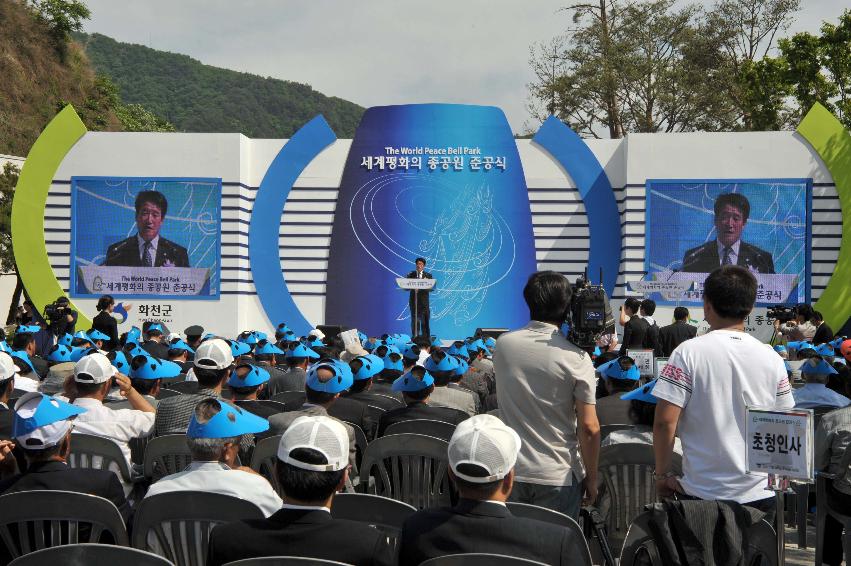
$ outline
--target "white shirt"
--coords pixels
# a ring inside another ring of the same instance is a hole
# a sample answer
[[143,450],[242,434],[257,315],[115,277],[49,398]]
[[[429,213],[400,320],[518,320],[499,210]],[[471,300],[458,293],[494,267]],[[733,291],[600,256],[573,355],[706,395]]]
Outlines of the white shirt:
[[[158,246],[159,234],[150,241],[151,249],[151,258],[153,263],[157,262],[156,261],[156,255]],[[141,236],[137,234],[137,242],[139,253],[139,257],[144,263],[144,252],[146,240],[144,240]]]
[[682,408],[678,429],[683,448],[683,477],[680,483],[687,494],[703,499],[728,499],[744,503],[773,497],[772,492],[765,491],[766,475],[747,473],[745,431],[747,406],[775,408],[793,408],[794,402],[784,363],[771,347],[743,332],[715,330],[703,336],[697,337],[678,346],[661,372],[652,394]]
[[808,383],[792,392],[795,402],[795,408],[812,408],[820,406],[846,407],[851,404],[851,400],[844,396],[828,388],[825,384],[813,383]]
[[73,405],[87,409],[87,412],[81,414],[75,418],[73,432],[87,434],[109,438],[118,444],[127,462],[129,468],[131,465],[131,453],[128,443],[130,439],[146,436],[152,432],[154,426],[155,414],[132,409],[110,409],[97,399],[89,398],[79,398],[74,401]]
[[37,392],[38,390],[39,382],[26,376],[16,375],[15,377],[14,388],[21,391],[30,392]]
[[[730,264],[732,265],[736,265],[741,242],[739,239],[730,246],[731,250],[729,254]],[[718,252],[719,261],[719,265],[723,265],[724,251],[727,246],[723,245],[720,240],[716,240]]]
[[183,471],[164,477],[152,485],[145,496],[146,498],[157,494],[181,491],[201,491],[228,495],[254,503],[268,517],[281,509],[283,502],[266,479],[261,476],[239,470],[235,470],[220,462],[193,462]]
[[297,505],[286,503],[284,503],[281,508],[285,509],[300,510],[313,510],[324,511],[330,513],[331,509],[327,507],[323,506],[309,506]]

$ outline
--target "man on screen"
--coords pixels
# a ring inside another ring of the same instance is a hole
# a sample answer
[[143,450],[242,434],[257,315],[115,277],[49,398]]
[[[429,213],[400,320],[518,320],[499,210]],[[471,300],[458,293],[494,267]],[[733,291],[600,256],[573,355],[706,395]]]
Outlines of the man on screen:
[[741,241],[741,236],[749,217],[750,205],[746,197],[736,193],[727,193],[719,196],[714,203],[714,223],[716,231],[716,239],[695,248],[690,249],[684,254],[681,271],[687,272],[708,273],[723,265],[738,265],[760,274],[775,274],[772,254],[755,246]]
[[135,203],[137,234],[120,242],[109,245],[104,266],[160,267],[189,267],[188,251],[183,247],[160,236],[159,233],[167,212],[168,202],[163,194],[154,190],[145,190],[138,193]]

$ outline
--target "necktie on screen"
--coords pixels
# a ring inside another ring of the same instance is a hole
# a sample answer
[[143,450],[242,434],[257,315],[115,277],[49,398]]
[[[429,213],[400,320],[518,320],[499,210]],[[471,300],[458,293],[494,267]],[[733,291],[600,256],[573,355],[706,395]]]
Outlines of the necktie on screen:
[[146,241],[144,245],[143,260],[144,265],[149,267],[153,267],[152,246],[150,241]]
[[722,260],[722,265],[728,265],[732,264],[731,256],[732,250],[733,249],[729,246],[724,247],[724,254]]

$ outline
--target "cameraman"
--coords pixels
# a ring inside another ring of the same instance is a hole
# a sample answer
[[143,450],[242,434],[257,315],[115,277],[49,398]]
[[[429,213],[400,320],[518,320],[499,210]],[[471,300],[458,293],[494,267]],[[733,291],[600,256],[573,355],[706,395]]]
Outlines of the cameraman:
[[61,296],[53,304],[45,307],[45,316],[49,321],[49,326],[50,330],[55,336],[60,337],[67,333],[74,335],[78,313],[70,308],[70,302],[67,297]]
[[816,332],[816,327],[811,323],[814,313],[813,308],[807,304],[800,304],[793,308],[795,315],[795,319],[782,324],[778,319],[774,319],[774,325],[777,332],[784,336],[788,342],[797,341],[802,341],[811,342]]

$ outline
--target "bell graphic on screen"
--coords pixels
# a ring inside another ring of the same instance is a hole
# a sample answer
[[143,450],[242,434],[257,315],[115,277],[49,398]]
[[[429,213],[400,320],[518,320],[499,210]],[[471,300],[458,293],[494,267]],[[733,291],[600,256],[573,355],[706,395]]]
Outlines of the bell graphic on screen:
[[[521,294],[527,279],[536,269],[532,224],[525,180],[514,138],[503,112],[495,107],[437,104],[373,107],[365,113],[354,138],[345,166],[332,231],[327,281],[325,321],[356,327],[368,333],[401,332],[455,336],[467,335],[477,327],[517,327],[528,321],[528,311]],[[400,289],[396,279],[429,279],[430,291],[422,285]],[[412,324],[415,311],[418,325]]]

